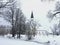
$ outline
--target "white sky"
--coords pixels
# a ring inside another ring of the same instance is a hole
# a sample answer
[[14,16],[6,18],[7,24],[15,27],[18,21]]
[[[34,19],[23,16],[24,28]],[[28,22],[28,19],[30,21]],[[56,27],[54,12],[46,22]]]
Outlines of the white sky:
[[34,19],[38,22],[43,26],[49,27],[47,26],[49,26],[49,22],[47,18],[46,17],[48,11],[50,10],[54,10],[55,6],[55,4],[57,0],[56,0],[49,2],[50,1],[41,2],[41,0],[18,0],[18,3],[22,10],[25,16],[29,19],[31,15],[32,10],[34,14]]

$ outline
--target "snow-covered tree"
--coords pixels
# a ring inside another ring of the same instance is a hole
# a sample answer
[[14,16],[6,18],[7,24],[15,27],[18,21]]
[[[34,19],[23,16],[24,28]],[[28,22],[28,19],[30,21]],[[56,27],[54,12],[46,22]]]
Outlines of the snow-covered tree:
[[33,36],[34,38],[36,34],[36,22],[34,20],[33,11],[31,14],[31,18],[26,24],[26,34],[28,38],[28,40],[31,40]]
[[55,10],[51,11],[53,12],[49,11],[48,14],[48,18],[51,19],[51,25],[53,22],[53,26],[52,24],[53,28],[51,28],[53,32],[53,34],[59,35],[60,33],[60,28],[59,30],[60,26],[59,27],[60,23],[59,25],[60,21],[60,2],[57,2],[56,5]]
[[0,13],[4,19],[11,23],[12,27],[11,33],[13,38],[17,32],[19,33],[19,37],[20,39],[20,34],[24,32],[22,31],[25,31],[25,17],[21,9],[19,8],[17,8],[16,4],[17,6],[16,1],[17,0],[7,0],[7,2],[3,3],[5,2],[1,2],[0,7]]
[[20,34],[25,34],[25,29],[26,31],[25,26],[25,21],[26,19],[23,13],[19,8],[17,12],[16,15],[17,13],[16,18],[16,23],[15,21],[17,31],[18,37],[19,38],[20,38]]

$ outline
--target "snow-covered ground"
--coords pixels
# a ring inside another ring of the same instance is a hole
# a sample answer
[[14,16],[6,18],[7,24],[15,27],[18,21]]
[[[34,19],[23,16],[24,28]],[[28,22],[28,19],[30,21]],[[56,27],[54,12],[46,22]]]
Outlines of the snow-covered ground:
[[23,34],[21,39],[14,38],[16,39],[12,38],[8,38],[7,36],[2,37],[1,35],[0,38],[0,45],[60,45],[60,41],[59,43],[60,39],[60,36],[59,36],[53,35],[55,36],[51,35],[47,36],[45,35],[46,36],[40,35],[42,36],[36,35],[38,36],[34,37],[35,38],[29,41],[24,40],[26,39],[26,36],[24,35]]
[[18,39],[11,39],[3,37],[0,37],[0,45],[42,45],[44,44],[39,44],[34,42],[26,41]]

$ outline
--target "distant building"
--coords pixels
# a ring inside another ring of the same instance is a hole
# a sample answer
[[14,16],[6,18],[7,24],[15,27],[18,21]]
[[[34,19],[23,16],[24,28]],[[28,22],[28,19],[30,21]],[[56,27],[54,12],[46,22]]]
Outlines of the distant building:
[[[39,24],[38,25],[38,21],[37,23],[34,19],[33,11],[31,14],[31,18],[27,21],[27,24],[30,26],[31,30],[32,30],[35,25],[36,27],[36,34],[39,35],[49,35],[47,34],[52,33],[50,29],[47,29],[43,27]],[[29,30],[29,29],[30,28],[26,29]]]
[[52,31],[49,29],[47,29],[43,27],[39,27],[36,32],[37,32],[37,35],[47,35],[52,34]]

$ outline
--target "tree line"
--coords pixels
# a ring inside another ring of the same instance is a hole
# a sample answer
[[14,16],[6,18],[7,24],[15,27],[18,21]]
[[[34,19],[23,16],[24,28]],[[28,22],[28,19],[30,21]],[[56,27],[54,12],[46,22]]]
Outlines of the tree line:
[[[18,37],[19,39],[21,34],[26,34],[28,38],[28,39],[32,39],[31,38],[33,34],[31,34],[36,31],[36,27],[35,25],[37,24],[33,23],[34,25],[32,29],[31,28],[30,22],[32,21],[30,21],[26,23],[26,18],[23,13],[20,7],[19,9],[17,6],[17,1],[15,0],[9,0],[6,2],[0,1],[0,16],[2,16],[6,21],[10,22],[12,27],[10,32],[12,35],[12,37],[16,37],[14,36],[17,35],[17,39]],[[34,35],[35,37],[35,32]],[[28,23],[30,24],[27,24]],[[29,28],[29,29],[28,30],[28,28]],[[30,34],[30,32],[31,32],[31,33]],[[34,30],[35,30],[35,31],[34,31]]]

